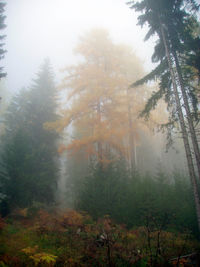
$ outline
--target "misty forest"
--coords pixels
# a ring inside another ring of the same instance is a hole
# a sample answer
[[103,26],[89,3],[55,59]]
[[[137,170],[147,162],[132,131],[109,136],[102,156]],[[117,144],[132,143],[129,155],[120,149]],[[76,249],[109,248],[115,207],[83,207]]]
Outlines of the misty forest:
[[[26,1],[0,1],[0,267],[25,266],[109,267],[150,266],[200,266],[200,110],[200,45],[199,0],[142,0],[126,2],[120,1],[107,1],[113,6],[111,10],[105,8],[103,12],[108,12],[113,25],[119,21],[117,35],[123,34],[123,24],[128,20],[115,16],[115,8],[122,6],[121,12],[135,18],[126,34],[134,38],[135,46],[126,40],[113,38],[112,31],[98,24],[89,26],[79,32],[70,48],[63,42],[67,55],[59,48],[60,39],[54,36],[54,48],[63,60],[60,65],[56,63],[56,56],[39,53],[43,42],[38,39],[32,51],[23,38],[24,46],[20,48],[26,56],[16,63],[17,45],[12,51],[11,42],[14,48],[14,37],[21,34],[16,32],[11,39],[9,27],[14,29],[11,20],[12,8],[19,6],[22,14]],[[41,2],[45,2],[47,14],[49,1],[31,1],[39,10]],[[63,22],[62,30],[70,28],[73,37],[73,26]],[[151,51],[147,49],[142,53],[137,52],[145,45],[153,46]],[[62,16],[58,13],[48,18],[53,24],[57,17]],[[87,1],[92,5],[90,11],[99,1]],[[31,65],[35,56],[39,60],[35,65]],[[70,14],[70,5],[63,13]],[[45,48],[48,53],[48,37]],[[77,2],[76,10],[82,9]],[[62,1],[54,1],[55,6]],[[141,37],[136,31],[145,34]],[[35,33],[30,30],[30,36]],[[147,68],[146,61],[150,62]]]

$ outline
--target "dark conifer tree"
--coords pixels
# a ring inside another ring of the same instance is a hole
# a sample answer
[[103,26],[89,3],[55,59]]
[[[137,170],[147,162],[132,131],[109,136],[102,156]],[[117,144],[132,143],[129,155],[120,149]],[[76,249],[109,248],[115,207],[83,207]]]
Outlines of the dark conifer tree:
[[3,144],[1,160],[3,171],[0,175],[2,193],[10,208],[18,207],[26,207],[34,202],[51,203],[54,201],[54,192],[56,188],[58,173],[57,160],[56,162],[57,152],[56,143],[58,136],[55,132],[49,131],[44,129],[44,123],[56,119],[55,87],[50,66],[48,61],[46,61],[39,72],[32,86],[29,90],[24,90],[17,96],[13,100],[6,115],[6,133],[3,139]]
[[[171,130],[176,122],[179,121],[182,134],[191,181],[192,182],[199,228],[200,230],[200,206],[196,179],[189,139],[189,134],[187,130],[187,124],[189,129],[197,165],[199,177],[200,179],[200,153],[192,117],[191,108],[197,111],[197,107],[191,105],[195,104],[194,95],[184,78],[181,66],[182,60],[181,56],[191,51],[190,46],[186,46],[188,39],[191,39],[191,31],[186,31],[190,14],[187,10],[198,10],[199,6],[192,0],[184,1],[186,0],[172,0],[168,1],[162,0],[144,0],[136,3],[132,1],[130,7],[143,13],[138,18],[138,22],[142,27],[146,22],[150,28],[144,40],[148,40],[152,35],[157,34],[158,38],[158,41],[152,57],[152,61],[159,62],[159,66],[143,79],[133,84],[135,86],[149,80],[160,78],[160,90],[152,95],[146,106],[143,114],[148,114],[150,110],[156,106],[158,100],[165,95],[165,99],[171,112],[170,120],[167,126]],[[184,114],[186,112],[186,119],[185,121]],[[189,7],[184,7],[186,3]],[[189,47],[189,51],[185,49]]]

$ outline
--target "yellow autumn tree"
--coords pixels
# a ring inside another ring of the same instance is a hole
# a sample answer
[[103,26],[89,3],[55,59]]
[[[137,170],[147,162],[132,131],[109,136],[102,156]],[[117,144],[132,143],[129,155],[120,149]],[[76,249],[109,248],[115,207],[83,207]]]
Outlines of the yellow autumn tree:
[[76,129],[78,134],[68,145],[60,148],[61,153],[65,149],[75,152],[82,150],[90,158],[95,158],[100,162],[105,162],[109,160],[111,155],[114,157],[125,156],[133,169],[136,164],[136,147],[139,143],[139,133],[142,129],[146,130],[142,121],[138,119],[138,113],[142,110],[150,92],[144,88],[129,89],[129,84],[143,76],[143,69],[140,61],[133,52],[131,48],[125,45],[114,44],[110,38],[108,32],[102,29],[96,29],[89,32],[81,38],[79,43],[75,50],[81,57],[81,62],[75,65],[67,66],[64,70],[65,76],[59,90],[67,90],[67,96],[66,103],[68,103],[67,107],[61,111],[61,119],[55,123],[48,124],[48,127],[52,127],[60,131],[72,124]]

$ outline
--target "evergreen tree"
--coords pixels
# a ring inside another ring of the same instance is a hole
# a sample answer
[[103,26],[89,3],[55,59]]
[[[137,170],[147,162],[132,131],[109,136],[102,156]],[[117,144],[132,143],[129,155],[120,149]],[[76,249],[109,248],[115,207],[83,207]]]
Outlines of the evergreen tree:
[[[192,118],[191,113],[191,105],[188,99],[193,95],[186,86],[180,64],[179,56],[185,52],[185,48],[184,44],[191,32],[186,33],[185,29],[187,24],[188,14],[184,6],[185,2],[184,0],[180,1],[173,0],[167,1],[161,0],[157,1],[153,0],[146,0],[135,3],[131,2],[133,8],[137,11],[141,11],[144,13],[138,17],[139,23],[141,26],[148,22],[149,30],[145,39],[148,40],[155,32],[159,37],[152,60],[155,62],[160,62],[159,66],[147,76],[133,85],[139,84],[151,79],[160,78],[160,90],[153,95],[147,104],[146,109],[143,113],[148,113],[151,108],[156,106],[158,100],[163,96],[165,96],[171,111],[170,125],[172,125],[178,121],[180,124],[188,165],[191,181],[193,185],[193,189],[199,227],[200,230],[200,206],[194,167],[191,150],[189,142],[189,137],[184,116],[185,111],[190,132],[195,156],[200,178],[200,156],[198,144]],[[197,10],[199,8],[193,0],[188,1],[192,8]]]
[[102,169],[101,164],[91,164],[90,169],[88,176],[80,178],[80,183],[78,187],[78,191],[76,203],[76,208],[86,211],[96,219],[104,216],[105,215],[109,215],[116,220],[123,221],[124,216],[123,209],[127,207],[127,188],[128,180],[129,176],[126,170],[126,164],[121,158],[120,160],[110,163]]
[[7,202],[11,208],[18,206],[23,207],[33,204],[33,201],[45,203],[49,203],[54,201],[54,192],[56,187],[58,172],[56,157],[57,154],[56,143],[58,136],[55,132],[45,130],[43,124],[47,121],[57,119],[56,110],[55,97],[55,87],[50,66],[48,61],[46,61],[37,76],[30,90],[24,90],[17,96],[13,100],[6,115],[6,132],[3,138],[3,146],[2,150],[1,161],[3,172],[0,177],[2,192],[6,198]]

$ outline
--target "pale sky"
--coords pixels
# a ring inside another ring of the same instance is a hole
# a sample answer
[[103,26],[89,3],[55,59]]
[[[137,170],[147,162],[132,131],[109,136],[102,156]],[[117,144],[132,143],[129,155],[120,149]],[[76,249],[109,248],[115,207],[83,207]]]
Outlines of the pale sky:
[[143,42],[146,30],[136,26],[137,20],[137,14],[130,10],[125,0],[29,0],[8,0],[5,14],[7,17],[6,21],[7,27],[4,32],[7,36],[5,41],[6,43],[5,47],[8,51],[4,60],[0,63],[4,66],[7,73],[7,85],[9,90],[16,91],[25,86],[29,86],[45,57],[49,57],[53,66],[54,70],[59,78],[59,70],[65,66],[76,63],[77,57],[73,54],[73,50],[77,43],[80,36],[90,29],[100,27],[106,28],[109,32],[114,42],[129,44],[144,63],[144,67],[146,71],[152,70],[151,57],[153,49],[153,42]]

